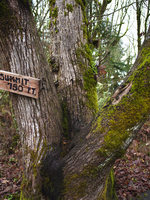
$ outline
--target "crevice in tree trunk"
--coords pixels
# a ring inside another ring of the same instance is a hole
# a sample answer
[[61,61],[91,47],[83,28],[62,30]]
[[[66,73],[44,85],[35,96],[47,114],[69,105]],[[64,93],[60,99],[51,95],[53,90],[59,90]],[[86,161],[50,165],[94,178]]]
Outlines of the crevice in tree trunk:
[[[71,136],[72,132],[78,132],[82,127],[87,125],[93,118],[93,113],[96,112],[93,108],[88,107],[88,99],[87,92],[85,89],[85,85],[83,76],[85,72],[89,67],[89,63],[87,57],[82,57],[81,62],[83,63],[78,63],[77,53],[87,41],[84,39],[83,30],[84,24],[83,20],[83,16],[81,8],[76,2],[75,0],[70,0],[64,1],[56,0],[54,5],[50,5],[52,14],[57,7],[57,16],[51,15],[51,40],[52,42],[50,50],[50,61],[52,64],[52,73],[54,74],[55,82],[57,89],[57,93],[58,93],[61,104],[67,108],[68,118],[64,120],[68,120],[69,131],[68,131]],[[68,4],[72,9],[68,11]],[[84,64],[84,69],[80,66]],[[93,78],[94,80],[94,73]]]

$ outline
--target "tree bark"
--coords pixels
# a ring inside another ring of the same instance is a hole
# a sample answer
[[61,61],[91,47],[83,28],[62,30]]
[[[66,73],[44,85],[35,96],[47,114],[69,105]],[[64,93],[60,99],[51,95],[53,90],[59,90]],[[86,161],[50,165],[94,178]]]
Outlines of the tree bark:
[[[64,183],[65,187],[64,192],[64,199],[69,200],[73,199],[84,200],[109,199],[106,198],[107,186],[105,188],[105,181],[113,164],[117,158],[121,156],[134,138],[145,120],[149,117],[150,109],[150,65],[150,37],[144,42],[144,43],[142,48],[136,61],[132,71],[124,83],[119,87],[111,98],[102,109],[94,122],[90,131],[83,141],[77,144],[69,153],[65,158],[64,177]],[[150,35],[150,28],[149,33]]]
[[[60,145],[62,129],[61,126],[61,110],[53,83],[49,68],[44,55],[39,38],[37,35],[31,14],[29,5],[26,1],[11,0],[0,2],[0,18],[1,22],[0,31],[0,52],[3,52],[3,68],[11,71],[17,73],[34,77],[41,79],[41,88],[39,100],[32,99],[27,97],[12,95],[13,104],[20,132],[24,156],[25,168],[22,189],[21,199],[47,199],[56,200],[61,198],[67,200],[87,200],[106,199],[106,195],[105,180],[116,158],[122,155],[146,118],[148,117],[150,109],[150,67],[150,37],[145,41],[142,49],[129,76],[120,88],[118,88],[112,97],[102,109],[93,123],[89,132],[86,128],[81,128],[83,123],[92,119],[91,108],[95,108],[94,104],[89,104],[89,99],[96,100],[95,95],[95,91],[89,94],[95,87],[95,83],[93,77],[93,73],[87,63],[91,63],[89,56],[89,50],[82,40],[82,33],[79,47],[76,48],[75,41],[67,44],[67,39],[63,30],[59,36],[63,44],[56,38],[58,45],[63,55],[62,59],[66,60],[65,55],[74,56],[75,60],[71,68],[75,66],[80,69],[77,71],[69,72],[62,68],[65,64],[65,61],[61,67],[61,61],[57,53],[54,62],[51,56],[51,64],[57,64],[62,71],[59,75],[67,73],[61,80],[62,86],[66,85],[70,87],[69,94],[64,90],[61,94],[61,83],[57,88],[59,95],[62,95],[61,102],[69,95],[67,103],[68,112],[72,113],[71,123],[75,123],[74,127],[80,127],[80,137],[74,139],[70,145],[69,153],[64,157],[60,158]],[[81,7],[83,12],[84,8],[83,4],[77,5],[72,2],[75,8],[74,13],[78,8],[77,16],[82,18]],[[69,10],[73,7],[68,6],[68,20],[75,19]],[[72,44],[76,51],[70,50],[72,54],[67,53],[68,47]],[[56,1],[55,6],[53,3],[53,8],[60,5],[60,14],[62,5],[60,1]],[[72,60],[67,59],[66,64],[68,70]],[[78,106],[84,109],[78,113]],[[78,77],[81,78],[81,86],[78,82]],[[57,13],[57,9],[53,9],[52,12]],[[70,36],[68,28],[66,35]],[[75,105],[68,102],[69,98],[71,103],[78,103]],[[75,87],[74,89],[74,75],[75,73]],[[72,89],[81,91],[76,93]],[[57,23],[60,27],[59,17]],[[81,24],[79,20],[79,28],[81,28]],[[76,96],[77,101],[74,100],[74,95]],[[90,105],[90,109],[86,111],[89,107],[86,105]],[[64,80],[68,82],[63,84]],[[54,52],[52,49],[52,57]],[[73,84],[70,78],[73,79]],[[81,70],[79,66],[84,69]],[[61,38],[62,35],[65,39]]]
[[[52,66],[52,71],[55,78],[55,83],[60,99],[64,114],[67,119],[70,131],[74,132],[78,130],[82,127],[87,125],[93,118],[94,114],[98,111],[97,99],[96,88],[95,89],[96,83],[94,79],[94,72],[92,72],[89,65],[91,64],[90,51],[86,43],[85,34],[84,32],[86,28],[85,21],[86,21],[85,12],[85,4],[81,1],[69,0],[65,1],[59,0],[50,3],[50,16],[51,24],[50,22],[51,38],[50,59]],[[90,75],[89,80],[86,80],[85,76]]]
[[136,11],[137,25],[137,37],[138,49],[138,53],[141,47],[141,13],[142,5],[142,1],[136,0]]
[[44,52],[37,34],[30,10],[30,5],[25,1],[9,0],[9,1],[0,1],[0,19],[1,23],[0,30],[0,51],[3,55],[3,62],[1,68],[4,70],[8,70],[12,72],[41,79],[40,80],[40,94],[38,100],[13,94],[11,95],[15,114],[19,129],[22,144],[23,158],[25,169],[23,176],[22,191],[21,199],[42,199],[41,190],[45,190],[43,183],[48,172],[43,172],[42,167],[45,159],[49,154],[49,163],[51,155],[53,158],[57,153],[61,138],[62,129],[61,124],[62,119],[61,114],[61,110],[55,88],[53,84],[53,81],[48,64],[44,55]]

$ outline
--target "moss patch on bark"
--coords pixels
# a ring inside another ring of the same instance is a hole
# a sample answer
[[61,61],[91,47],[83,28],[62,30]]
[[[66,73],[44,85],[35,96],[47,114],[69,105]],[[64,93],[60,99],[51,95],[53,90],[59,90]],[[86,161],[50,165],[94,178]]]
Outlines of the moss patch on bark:
[[102,196],[101,194],[99,198],[98,196],[98,200],[116,200],[118,199],[115,191],[114,184],[115,182],[114,177],[115,179],[114,175],[113,168],[110,172],[110,173],[107,178],[105,184],[104,190]]
[[97,152],[104,154],[109,155],[113,153],[122,154],[123,149],[122,147],[129,136],[138,126],[143,120],[148,117],[150,109],[150,52],[150,48],[145,47],[141,53],[141,58],[140,63],[138,67],[128,79],[126,83],[127,84],[132,82],[132,86],[130,90],[121,100],[118,104],[112,106],[112,99],[110,100],[109,105],[107,105],[102,109],[101,114],[98,118],[94,125],[93,133],[101,133],[105,134],[104,139],[103,146]]
[[97,96],[96,85],[97,83],[95,79],[94,78],[96,71],[92,55],[92,52],[88,45],[88,44],[83,45],[82,43],[81,48],[78,48],[76,52],[77,59],[77,63],[80,67],[83,74],[84,86],[84,88],[86,92],[86,96],[88,100],[87,102],[87,106],[90,108],[94,115],[95,114],[98,112],[98,103]]

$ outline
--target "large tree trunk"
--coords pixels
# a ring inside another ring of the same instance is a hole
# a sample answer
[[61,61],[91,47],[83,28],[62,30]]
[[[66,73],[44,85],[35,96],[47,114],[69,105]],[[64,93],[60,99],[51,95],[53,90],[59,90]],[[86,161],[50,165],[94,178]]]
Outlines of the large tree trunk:
[[[87,125],[93,118],[94,114],[98,111],[97,99],[96,88],[96,82],[94,79],[94,69],[91,68],[92,56],[85,39],[86,35],[86,26],[85,7],[84,2],[80,1],[70,0],[65,1],[59,0],[54,1],[50,1],[50,13],[51,21],[50,25],[51,35],[50,61],[52,65],[52,71],[54,75],[55,79],[55,83],[60,99],[61,104],[63,109],[64,119],[68,121],[69,129],[72,128],[67,132],[79,130],[82,127]],[[67,127],[64,127],[66,132],[67,131]],[[66,126],[66,121],[64,121],[65,125]]]
[[[1,69],[10,71],[16,73],[41,79],[40,86],[40,94],[37,100],[27,97],[20,96],[15,94],[11,95],[15,114],[18,124],[22,144],[23,156],[23,160],[25,165],[25,169],[23,177],[22,190],[22,195],[21,199],[42,199],[41,194],[41,190],[44,190],[44,182],[45,180],[47,185],[49,181],[45,178],[48,172],[42,170],[44,160],[48,154],[54,157],[54,151],[56,156],[60,142],[62,129],[61,126],[61,109],[59,105],[58,100],[49,67],[46,61],[42,47],[33,22],[30,10],[30,7],[27,1],[19,1],[15,0],[5,1],[6,0],[0,2],[0,50],[3,54],[1,62]],[[52,162],[51,157],[48,162]]]
[[[73,199],[77,200],[86,200],[107,199],[107,185],[105,188],[105,181],[113,164],[117,158],[121,156],[134,138],[145,120],[149,117],[150,111],[150,48],[150,28],[149,30],[148,37],[145,41],[131,72],[125,82],[119,87],[111,98],[102,109],[93,124],[88,134],[82,142],[78,143],[69,153],[65,158],[64,177],[64,199],[69,200]],[[110,200],[115,198],[110,197]]]
[[[73,57],[73,51],[75,54],[74,66],[80,71],[67,72],[63,68],[64,64],[60,67],[61,71],[60,75],[63,87],[65,84],[70,88],[68,94],[64,88],[62,89],[66,92],[61,92],[61,84],[58,85],[58,92],[62,101],[69,95],[69,98],[72,103],[76,103],[74,110],[66,100],[66,107],[71,113],[71,123],[75,123],[74,127],[80,127],[81,138],[75,138],[70,146],[69,152],[65,157],[60,159],[59,152],[59,145],[61,138],[61,109],[58,102],[56,93],[46,60],[38,37],[35,30],[29,6],[27,1],[12,0],[4,1],[0,5],[0,18],[1,22],[0,31],[0,52],[3,51],[3,70],[7,68],[13,72],[38,78],[42,80],[40,96],[38,100],[20,96],[12,95],[13,103],[22,141],[25,165],[25,170],[22,188],[22,194],[21,199],[47,199],[56,200],[61,198],[68,200],[85,200],[106,199],[106,189],[104,189],[105,181],[111,167],[118,156],[122,155],[125,150],[145,119],[149,116],[150,106],[150,71],[149,67],[150,63],[150,37],[148,36],[136,62],[132,72],[123,85],[115,93],[110,100],[103,108],[93,123],[89,132],[86,128],[81,130],[81,125],[92,119],[90,109],[96,107],[93,103],[89,103],[89,99],[95,100],[95,83],[92,70],[87,65],[90,61],[89,56],[89,50],[81,37],[80,45],[76,47],[74,39],[72,42],[74,48],[69,55],[66,48],[56,39],[59,44],[57,50],[65,48],[63,57],[64,61],[66,55]],[[73,6],[75,12],[78,8],[77,17],[82,16],[79,4]],[[72,90],[75,72],[78,74],[75,85],[74,91]],[[68,11],[67,19],[71,21],[72,12]],[[60,6],[60,12],[62,8],[61,1],[56,1],[57,6]],[[60,65],[60,60],[56,57],[53,62]],[[83,109],[78,113],[77,111],[80,104]],[[81,78],[81,84],[78,85],[78,77]],[[74,98],[77,94],[82,98],[80,102],[78,97]],[[69,80],[63,85],[63,80]],[[85,6],[81,4],[83,12]],[[57,13],[57,8],[52,12]],[[68,64],[71,60],[66,63],[68,71]],[[73,83],[68,77],[73,78]],[[79,28],[81,28],[81,24],[79,20]],[[92,94],[89,86],[94,92]],[[79,89],[81,93],[76,94]],[[69,35],[69,28],[66,33]],[[65,34],[62,30],[63,38]],[[53,64],[52,58],[50,63]],[[60,24],[58,16],[58,24]],[[67,41],[67,37],[63,40]],[[61,75],[65,73],[69,75]],[[82,66],[82,71],[79,66]]]

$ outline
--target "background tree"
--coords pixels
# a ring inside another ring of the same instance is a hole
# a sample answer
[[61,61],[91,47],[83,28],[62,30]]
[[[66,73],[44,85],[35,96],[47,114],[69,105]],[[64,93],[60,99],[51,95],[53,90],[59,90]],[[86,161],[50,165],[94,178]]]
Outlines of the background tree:
[[54,76],[55,83],[63,111],[64,117],[63,125],[64,127],[64,131],[69,133],[74,132],[74,129],[78,130],[83,126],[89,123],[98,110],[97,100],[96,85],[96,80],[93,79],[94,73],[91,67],[93,64],[92,53],[87,43],[86,38],[86,24],[85,6],[86,2],[80,2],[72,0],[62,1],[57,0],[50,2],[50,30],[51,34],[50,57],[50,63],[52,67],[52,72]]
[[[128,13],[128,8],[133,4],[129,1],[121,1],[115,0],[117,1],[108,1],[104,2],[94,1],[88,1],[86,8],[87,12],[88,24],[88,39],[91,44],[93,44],[93,53],[98,71],[96,71],[97,75],[98,85],[97,84],[98,93],[99,105],[103,105],[104,101],[109,97],[111,93],[113,93],[115,88],[120,84],[123,79],[124,75],[128,72],[131,66],[131,56],[125,59],[125,55],[127,51],[122,47],[122,43],[121,39],[126,33],[128,29],[127,25],[126,31],[122,34],[122,27],[127,17]],[[113,4],[113,9],[112,7]]]
[[[136,10],[137,26],[137,35],[138,47],[138,51],[140,50],[143,39],[142,36],[146,37],[146,35],[148,28],[150,13],[150,1],[140,0],[136,0]],[[142,25],[142,21],[144,21],[144,26]]]

